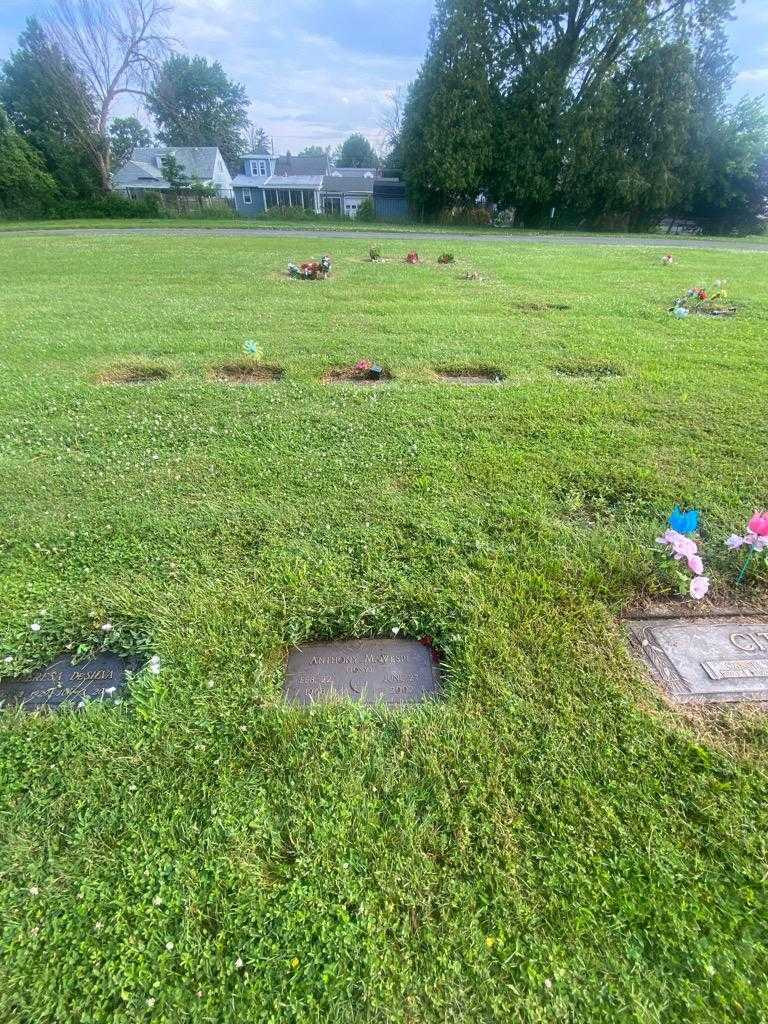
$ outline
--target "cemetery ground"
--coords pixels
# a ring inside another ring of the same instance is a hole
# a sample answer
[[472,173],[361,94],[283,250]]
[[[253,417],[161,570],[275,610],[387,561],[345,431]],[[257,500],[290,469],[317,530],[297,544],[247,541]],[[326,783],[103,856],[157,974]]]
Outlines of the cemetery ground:
[[[136,674],[123,700],[35,716],[9,708],[0,715],[0,1013],[3,1024],[155,1022],[397,1024],[444,1022],[762,1022],[768,1015],[766,882],[768,731],[762,710],[742,705],[704,711],[667,704],[628,649],[622,614],[641,603],[675,600],[652,550],[674,503],[700,508],[713,601],[732,603],[738,562],[721,541],[766,501],[766,255],[708,250],[680,251],[666,268],[656,248],[454,245],[455,263],[437,266],[446,241],[419,242],[420,266],[405,264],[405,243],[384,240],[374,263],[362,238],[328,241],[335,268],[326,281],[289,280],[286,264],[323,255],[318,241],[297,238],[107,237],[8,237],[0,240],[0,440],[1,667],[6,676],[44,665],[69,648],[158,656],[161,671]],[[442,655],[440,698],[392,710],[338,703],[296,708],[282,699],[285,652],[309,639],[428,636]],[[667,309],[686,288],[725,278],[737,316],[673,318]],[[281,375],[254,385],[222,380],[219,368],[244,361],[243,341],[254,338]],[[392,377],[366,387],[327,376],[364,359],[379,362]],[[766,614],[766,579],[755,575],[737,598]],[[491,383],[458,384],[439,371],[492,369]]]

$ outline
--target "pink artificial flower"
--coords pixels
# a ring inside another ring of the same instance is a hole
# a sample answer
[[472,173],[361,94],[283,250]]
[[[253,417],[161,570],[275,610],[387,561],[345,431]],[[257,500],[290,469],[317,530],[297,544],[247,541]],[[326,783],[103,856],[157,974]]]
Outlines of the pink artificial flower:
[[768,537],[768,511],[756,512],[750,519],[747,525],[749,530],[761,537]]
[[689,591],[691,597],[697,600],[701,600],[707,593],[709,589],[710,582],[708,577],[700,575],[697,575],[691,581]]
[[702,575],[704,571],[703,559],[698,555],[689,555],[687,558],[688,567],[691,572],[698,576]]
[[366,371],[371,369],[371,363],[367,360],[359,360],[355,365],[355,369],[359,371]]

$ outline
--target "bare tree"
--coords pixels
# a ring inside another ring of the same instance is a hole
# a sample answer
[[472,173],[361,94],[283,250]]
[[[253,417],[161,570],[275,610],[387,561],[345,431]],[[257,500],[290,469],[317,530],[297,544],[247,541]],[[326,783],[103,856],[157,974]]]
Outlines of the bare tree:
[[94,154],[104,190],[110,191],[110,141],[107,129],[113,104],[118,97],[125,94],[145,96],[150,78],[170,48],[171,41],[165,30],[171,5],[163,0],[56,0],[45,17],[47,34],[86,83],[96,109],[96,150]]
[[246,130],[246,141],[249,148],[249,152],[256,153],[260,152],[271,153],[271,146],[269,138],[265,129],[251,122]]
[[381,113],[379,124],[383,137],[383,145],[387,152],[393,150],[398,144],[402,127],[403,116],[405,105],[405,93],[402,87],[398,86],[393,92],[388,95],[388,103]]

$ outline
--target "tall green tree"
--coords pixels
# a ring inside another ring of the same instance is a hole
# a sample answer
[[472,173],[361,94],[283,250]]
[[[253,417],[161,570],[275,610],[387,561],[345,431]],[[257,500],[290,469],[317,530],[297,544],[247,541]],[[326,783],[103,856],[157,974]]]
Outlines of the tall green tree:
[[95,108],[86,83],[58,47],[49,40],[39,22],[30,17],[18,41],[18,47],[3,64],[0,76],[0,99],[10,120],[21,136],[39,152],[46,168],[56,181],[62,198],[86,198],[99,189],[99,174],[96,154],[100,149]]
[[337,151],[335,163],[340,166],[360,168],[367,167],[375,167],[379,164],[376,155],[369,141],[362,134],[356,133],[349,136]]
[[440,0],[432,27],[428,53],[419,74],[411,87],[404,112],[399,151],[412,199],[417,207],[428,213],[453,203],[472,201],[485,186],[489,176],[494,148],[495,94],[488,77],[488,39],[483,22],[478,20],[470,5],[452,0]]
[[317,157],[320,158],[324,157],[330,154],[330,147],[323,148],[322,146],[316,145],[312,145],[304,148],[298,155],[299,156]]
[[2,106],[0,106],[0,211],[5,214],[42,212],[53,203],[58,193],[55,181],[46,170],[39,154],[15,129]]
[[160,142],[172,146],[217,146],[230,167],[234,166],[243,147],[243,136],[248,127],[248,100],[243,86],[229,79],[218,62],[210,63],[203,57],[195,56],[174,55],[164,63],[147,96],[147,105],[158,126],[157,137]]
[[114,118],[109,129],[111,162],[113,171],[119,170],[130,157],[135,148],[151,145],[151,134],[143,124],[134,116]]

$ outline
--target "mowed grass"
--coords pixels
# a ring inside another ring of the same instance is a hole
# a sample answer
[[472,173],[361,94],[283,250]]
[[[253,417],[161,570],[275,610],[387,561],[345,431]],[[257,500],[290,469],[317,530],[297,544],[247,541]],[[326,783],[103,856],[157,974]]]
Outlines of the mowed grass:
[[[689,250],[663,268],[656,249],[455,244],[456,265],[436,266],[445,242],[419,243],[424,266],[404,264],[405,242],[379,244],[387,263],[369,264],[365,240],[109,237],[9,237],[0,243],[3,297],[0,313],[0,654],[6,674],[44,663],[71,644],[96,648],[106,635],[111,649],[159,654],[161,674],[138,674],[125,703],[37,717],[7,710],[0,717],[0,1019],[3,1023],[432,1024],[436,1022],[763,1022],[768,1016],[766,882],[768,735],[762,714],[736,709],[696,717],[669,710],[627,652],[620,612],[640,599],[669,589],[654,565],[653,542],[674,502],[700,507],[713,592],[727,599],[737,564],[721,543],[766,497],[766,256]],[[445,654],[443,699],[396,711],[337,704],[297,710],[281,702],[282,661],[289,645],[317,638],[387,636],[432,637]],[[726,277],[738,317],[673,319],[666,308],[687,286]],[[286,373],[281,381],[253,388],[217,382],[211,371],[238,358],[249,337]],[[380,360],[395,378],[377,389],[322,383],[325,371],[364,358]],[[329,244],[335,273],[323,283],[289,281],[286,263],[320,255]],[[497,367],[505,383],[472,387],[436,381],[434,368]],[[100,376],[137,363],[167,370],[168,378],[144,385],[99,384]],[[766,609],[765,579],[745,589],[753,605]]]

